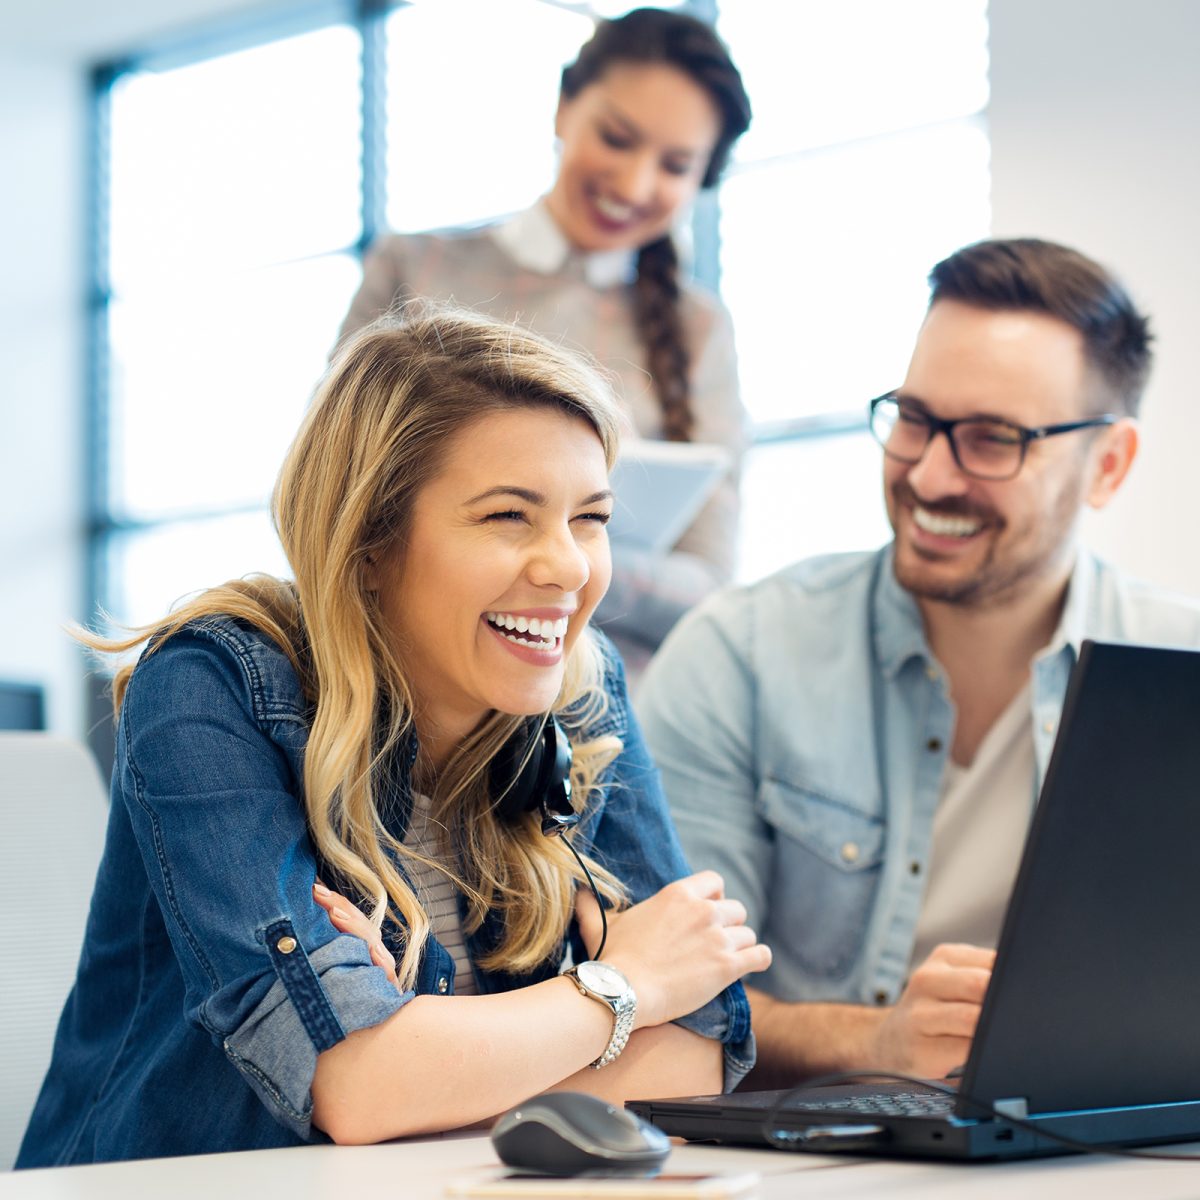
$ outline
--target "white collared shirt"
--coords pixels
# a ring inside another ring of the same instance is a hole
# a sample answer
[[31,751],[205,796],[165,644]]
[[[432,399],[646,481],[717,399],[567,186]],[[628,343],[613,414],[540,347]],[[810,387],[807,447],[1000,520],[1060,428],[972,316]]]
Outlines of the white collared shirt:
[[560,271],[574,253],[581,259],[586,280],[591,286],[602,289],[632,282],[636,268],[636,251],[626,248],[588,253],[576,251],[561,230],[543,199],[531,207],[491,226],[489,232],[498,245],[523,269],[549,276]]

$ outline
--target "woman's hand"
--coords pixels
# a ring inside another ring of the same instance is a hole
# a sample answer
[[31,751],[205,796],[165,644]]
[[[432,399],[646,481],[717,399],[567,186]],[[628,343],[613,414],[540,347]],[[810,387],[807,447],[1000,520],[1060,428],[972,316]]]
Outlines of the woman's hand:
[[358,907],[339,894],[331,890],[318,880],[313,887],[314,901],[327,912],[335,928],[341,933],[360,938],[367,944],[373,963],[385,971],[393,984],[397,982],[394,958],[387,950],[378,932]]
[[[664,1024],[699,1008],[732,983],[748,973],[766,970],[771,961],[771,952],[745,924],[747,912],[739,900],[725,898],[723,879],[714,871],[704,871],[668,884],[653,896],[622,912],[606,913],[609,931],[604,959],[625,973],[636,994],[638,1003],[635,1028]],[[580,888],[575,905],[581,935],[590,952],[599,944],[601,929],[600,910],[591,892]]]

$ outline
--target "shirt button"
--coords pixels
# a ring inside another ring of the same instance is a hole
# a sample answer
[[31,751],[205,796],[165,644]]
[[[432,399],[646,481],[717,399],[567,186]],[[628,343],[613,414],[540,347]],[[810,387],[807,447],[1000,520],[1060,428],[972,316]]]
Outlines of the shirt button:
[[922,869],[920,861],[913,860],[910,864],[910,873],[915,876],[920,874]]
[[937,668],[930,664],[926,666],[925,673],[928,680],[935,682],[941,677]]
[[1048,734],[1048,735],[1053,733],[1055,729],[1055,722],[1052,720],[1046,720],[1042,726],[1044,733]]
[[441,994],[445,994],[448,992],[449,984],[448,978],[442,975],[437,981],[437,991]]
[[841,845],[840,854],[844,861],[848,863],[854,863],[860,858],[860,848],[855,842],[849,841]]
[[282,954],[287,955],[292,953],[297,948],[297,942],[292,936],[283,936],[277,943],[277,950]]
[[929,752],[937,753],[942,749],[943,743],[941,739],[937,737],[932,737],[927,740],[926,747]]
[[875,992],[874,997],[874,1001],[877,1005],[882,1006],[888,1004],[890,998],[887,992],[881,989]]

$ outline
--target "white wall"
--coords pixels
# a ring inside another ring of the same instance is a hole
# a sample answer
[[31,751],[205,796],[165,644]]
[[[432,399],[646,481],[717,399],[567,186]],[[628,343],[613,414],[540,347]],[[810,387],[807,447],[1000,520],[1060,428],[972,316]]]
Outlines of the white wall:
[[1192,593],[1200,593],[1197,481],[1200,476],[1200,255],[1196,245],[1200,226],[1200,4],[1192,0],[991,0],[993,196],[994,231],[1001,236],[1035,234],[1070,243],[1116,270],[1153,322],[1157,335],[1157,363],[1143,411],[1143,452],[1125,490],[1108,510],[1088,522],[1088,538],[1105,556],[1145,578]]
[[80,72],[60,62],[0,51],[0,276],[0,677],[47,684],[50,722],[56,730],[77,734],[83,729],[82,657],[60,626],[79,617],[84,585],[82,427],[83,329],[83,209],[85,83]]

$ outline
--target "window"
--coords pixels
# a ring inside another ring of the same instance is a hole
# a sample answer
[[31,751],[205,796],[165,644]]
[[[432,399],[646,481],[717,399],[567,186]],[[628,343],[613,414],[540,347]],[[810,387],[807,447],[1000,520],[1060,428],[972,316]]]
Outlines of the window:
[[900,382],[927,297],[925,274],[944,255],[989,233],[988,143],[982,115],[987,98],[986,0],[842,0],[837,4],[792,4],[769,0],[730,0],[721,6],[718,28],[739,62],[756,114],[720,194],[720,288],[735,320],[744,399],[760,440],[747,459],[740,575],[748,580],[806,555],[878,545],[889,536],[881,498],[879,452],[866,434],[866,401]]
[[[93,587],[97,602],[121,623],[150,621],[188,592],[252,570],[287,571],[266,510],[273,478],[321,371],[358,279],[358,254],[384,223],[403,231],[477,221],[522,208],[550,185],[554,165],[552,123],[560,70],[589,32],[593,15],[617,15],[632,4],[517,0],[427,0],[392,6],[381,1],[344,20],[345,7],[306,8],[308,26],[255,30],[237,46],[185,48],[99,71],[93,370]],[[693,0],[678,6],[717,20],[744,73],[757,115],[713,209],[702,205],[695,252],[698,275],[719,281],[737,324],[744,394],[759,437],[745,471],[744,579],[805,554],[883,540],[877,453],[864,436],[865,399],[897,383],[925,300],[924,274],[940,255],[988,231],[985,0],[846,0],[834,6],[778,0]]]
[[[405,232],[473,223],[524,208],[551,186],[555,166],[553,123],[561,70],[591,33],[594,22],[586,13],[533,0],[453,0],[399,7],[386,22],[388,98],[387,224]],[[479,103],[484,97],[503,98],[501,102]],[[436,120],[417,116],[436,112]]]
[[117,76],[109,93],[108,234],[101,319],[105,457],[97,527],[98,599],[121,622],[149,622],[184,593],[253,570],[285,569],[265,508],[275,472],[305,406],[358,279],[355,247],[361,231],[360,35],[348,25],[334,25],[166,70],[148,63]]

